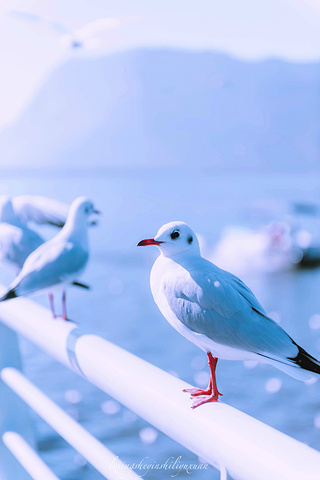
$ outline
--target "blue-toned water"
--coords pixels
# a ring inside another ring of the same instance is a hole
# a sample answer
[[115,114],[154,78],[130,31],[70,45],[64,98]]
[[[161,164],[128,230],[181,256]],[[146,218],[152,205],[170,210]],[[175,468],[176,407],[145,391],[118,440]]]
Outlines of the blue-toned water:
[[[152,264],[158,253],[156,249],[136,249],[138,240],[154,236],[161,224],[174,220],[184,220],[206,240],[206,251],[210,252],[222,229],[229,224],[247,224],[246,208],[259,201],[289,202],[299,200],[318,201],[320,194],[320,180],[314,175],[287,175],[186,170],[105,170],[86,172],[59,171],[48,173],[40,170],[23,176],[7,174],[0,179],[0,191],[11,195],[26,193],[46,195],[68,202],[78,195],[89,195],[103,213],[99,227],[90,229],[91,249],[91,262],[82,279],[93,286],[90,292],[70,288],[68,294],[69,317],[129,351],[193,384],[205,384],[207,380],[206,357],[200,350],[173,330],[161,315],[153,301],[149,286],[149,275]],[[168,459],[181,457],[180,463],[199,465],[199,459],[160,432],[156,439],[152,431],[144,430],[148,425],[131,412],[115,403],[105,394],[47,356],[32,345],[23,341],[25,370],[30,379],[126,462],[165,463]],[[218,365],[218,386],[224,395],[223,401],[320,450],[320,385],[301,383],[266,365],[255,366],[241,362],[220,361]],[[315,320],[309,327],[309,319],[320,312],[320,269],[270,273],[260,272],[245,279],[268,312],[275,312],[294,339],[315,356],[320,357],[320,327]],[[61,480],[97,480],[102,477],[90,466],[49,427],[34,414],[34,423],[40,453]],[[178,473],[178,478],[199,480],[216,479],[219,475],[213,468]],[[136,472],[149,480],[171,478],[172,471],[151,470]],[[1,271],[1,282],[9,282],[13,274]],[[37,296],[35,300],[47,305],[46,296]]]

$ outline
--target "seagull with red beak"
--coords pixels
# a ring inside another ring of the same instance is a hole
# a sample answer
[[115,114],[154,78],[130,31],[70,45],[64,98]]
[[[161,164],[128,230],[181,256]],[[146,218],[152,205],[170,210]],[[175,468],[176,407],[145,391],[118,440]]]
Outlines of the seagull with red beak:
[[185,390],[195,399],[192,408],[211,402],[216,402],[221,394],[217,387],[215,373],[218,358],[230,360],[252,360],[268,363],[297,379],[303,380],[320,373],[320,363],[302,348],[276,323],[268,316],[250,289],[238,278],[232,274],[219,268],[201,256],[198,239],[190,227],[182,222],[172,222],[163,226],[154,238],[140,241],[137,246],[155,245],[161,252],[152,269],[150,281],[153,297],[160,310],[169,323],[182,335],[206,352],[210,369],[210,381],[207,389],[194,388]]

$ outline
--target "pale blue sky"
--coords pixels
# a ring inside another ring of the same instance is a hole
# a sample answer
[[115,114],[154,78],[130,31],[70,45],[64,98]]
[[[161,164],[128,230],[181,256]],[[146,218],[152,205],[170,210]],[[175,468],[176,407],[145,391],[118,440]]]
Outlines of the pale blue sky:
[[13,121],[25,106],[44,79],[60,61],[64,61],[70,55],[84,53],[71,51],[54,35],[49,35],[45,31],[11,18],[5,12],[9,9],[22,10],[48,17],[63,23],[71,29],[76,29],[93,20],[103,17],[118,17],[126,19],[118,28],[108,31],[103,36],[104,47],[93,54],[103,54],[107,51],[114,51],[142,46],[162,46],[192,49],[215,49],[241,58],[253,60],[272,57],[277,57],[293,61],[313,61],[320,58],[320,0],[201,0],[193,1],[171,0],[154,1],[146,0],[118,0],[114,1],[102,0],[2,0],[0,7],[2,14],[0,18],[0,57],[2,68],[0,84],[0,128]]

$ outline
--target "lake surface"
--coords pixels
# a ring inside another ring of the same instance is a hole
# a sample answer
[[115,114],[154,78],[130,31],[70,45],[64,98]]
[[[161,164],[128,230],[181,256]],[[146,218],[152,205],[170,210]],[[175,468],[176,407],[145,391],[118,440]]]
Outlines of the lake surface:
[[[68,292],[69,316],[80,324],[133,353],[193,384],[206,385],[208,375],[205,355],[195,346],[179,335],[164,319],[154,303],[149,286],[150,269],[158,253],[156,249],[137,249],[136,245],[140,239],[152,237],[163,224],[173,220],[185,220],[204,240],[205,253],[209,255],[223,228],[229,225],[246,225],[256,223],[247,214],[249,207],[259,203],[281,204],[296,201],[320,201],[320,181],[316,175],[267,174],[186,170],[166,170],[76,171],[37,172],[11,175],[3,174],[0,181],[0,192],[12,195],[27,193],[46,195],[69,203],[78,195],[88,195],[103,213],[99,226],[90,230],[91,261],[82,279],[93,287],[89,292],[71,288]],[[168,458],[181,458],[182,463],[199,464],[199,459],[163,434],[147,428],[147,423],[75,374],[53,360],[22,339],[25,371],[29,378],[124,461],[137,463],[147,458],[149,463],[165,463]],[[217,370],[219,390],[224,394],[224,402],[319,450],[320,446],[320,384],[300,382],[269,366],[220,361]],[[299,344],[316,357],[320,358],[320,323],[314,315],[320,314],[320,269],[284,271],[243,273],[242,277],[250,286],[268,313],[274,316]],[[34,421],[40,453],[61,480],[96,480],[103,478],[35,414]],[[181,471],[177,478],[198,480],[219,479],[218,471],[210,469],[193,470],[191,474]],[[143,477],[152,480],[170,478],[173,472],[150,470]],[[10,283],[13,273],[1,269],[1,283]],[[33,299],[47,306],[47,297],[38,295]],[[45,232],[50,237],[52,230],[47,228]]]

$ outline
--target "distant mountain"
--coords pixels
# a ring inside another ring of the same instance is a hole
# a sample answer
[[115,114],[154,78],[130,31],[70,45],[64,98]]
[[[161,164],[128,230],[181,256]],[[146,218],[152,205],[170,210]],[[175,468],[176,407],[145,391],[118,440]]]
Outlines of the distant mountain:
[[319,168],[320,120],[320,64],[293,64],[278,60],[246,62],[213,52],[204,53],[168,50],[136,50],[105,57],[74,59],[60,66],[46,81],[17,122],[0,134],[0,163],[1,167],[31,166],[80,168],[107,167],[159,167],[167,165],[186,166],[198,165],[205,168],[249,168],[269,170],[301,171]]

